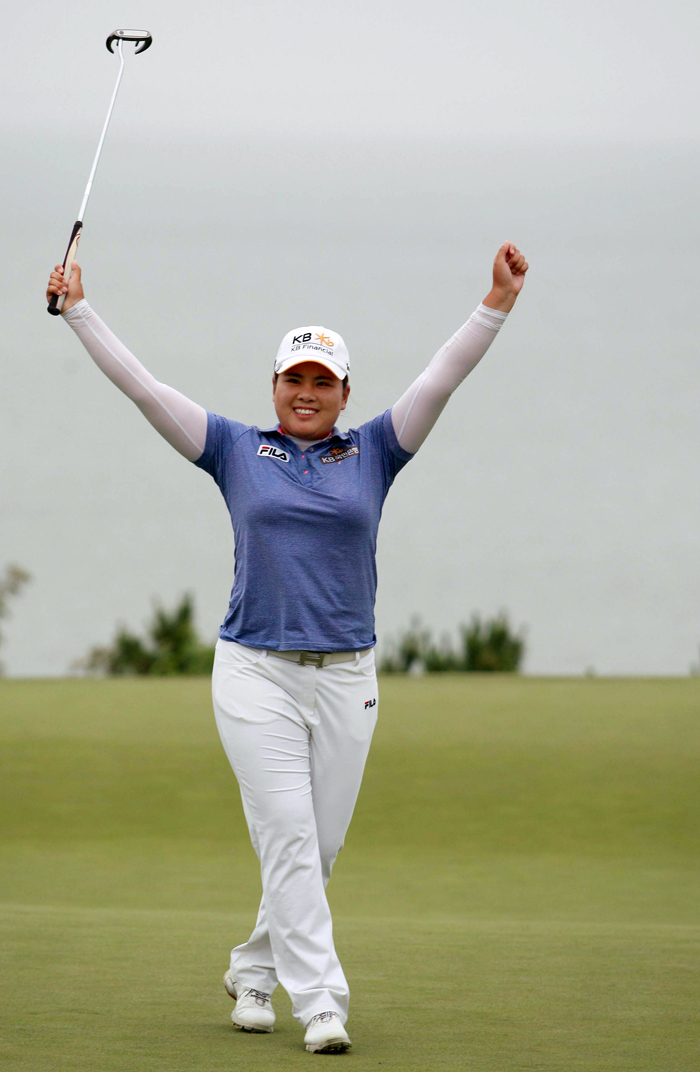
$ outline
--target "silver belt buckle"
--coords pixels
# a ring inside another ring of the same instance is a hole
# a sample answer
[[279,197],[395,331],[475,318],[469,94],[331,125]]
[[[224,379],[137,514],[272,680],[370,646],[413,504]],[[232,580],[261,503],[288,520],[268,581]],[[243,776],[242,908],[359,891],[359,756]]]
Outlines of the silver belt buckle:
[[324,665],[325,655],[327,653],[302,651],[300,657],[299,662],[301,666],[311,665],[321,669]]

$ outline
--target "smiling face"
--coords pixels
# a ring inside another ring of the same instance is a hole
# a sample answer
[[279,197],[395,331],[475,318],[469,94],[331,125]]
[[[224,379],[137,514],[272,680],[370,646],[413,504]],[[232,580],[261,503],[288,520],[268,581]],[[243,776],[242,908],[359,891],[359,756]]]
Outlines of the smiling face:
[[307,361],[299,364],[273,378],[273,401],[282,430],[290,435],[306,439],[321,439],[330,434],[341,411],[345,408],[350,391],[349,385],[343,387],[343,382],[318,362]]

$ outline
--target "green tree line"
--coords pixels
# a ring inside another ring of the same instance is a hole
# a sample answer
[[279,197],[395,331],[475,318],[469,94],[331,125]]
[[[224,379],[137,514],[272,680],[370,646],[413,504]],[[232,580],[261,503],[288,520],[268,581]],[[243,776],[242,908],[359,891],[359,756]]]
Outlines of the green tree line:
[[[460,626],[458,646],[454,646],[448,636],[439,643],[434,642],[431,630],[423,626],[419,618],[413,619],[409,628],[387,644],[378,668],[385,673],[411,672],[417,670],[431,672],[518,672],[526,649],[523,631],[514,632],[504,612],[485,621],[475,614],[469,624]],[[197,634],[194,619],[194,601],[191,594],[186,594],[171,612],[158,605],[143,639],[122,626],[109,646],[94,647],[76,668],[92,673],[115,675],[140,675],[209,674],[213,666],[214,646],[204,643]]]
[[422,625],[420,618],[414,618],[409,628],[403,631],[396,641],[389,641],[379,665],[380,672],[389,673],[418,671],[435,672],[519,672],[525,652],[524,629],[514,632],[505,613],[501,612],[495,618],[483,620],[475,613],[469,623],[459,626],[459,638],[456,646],[447,634],[439,643],[434,641],[431,630]]
[[[0,577],[0,618],[5,618],[9,616],[9,600],[18,595],[21,590],[31,579],[31,575],[23,568],[15,564],[6,565],[4,572]],[[0,674],[3,674],[3,666],[0,662]],[[4,638],[0,633],[0,644]]]
[[171,612],[158,604],[144,639],[121,627],[111,645],[104,647],[95,647],[75,667],[91,673],[101,673],[111,675],[143,675],[164,676],[180,674],[189,675],[210,674],[213,666],[214,646],[201,641],[195,628],[193,597],[188,592]]

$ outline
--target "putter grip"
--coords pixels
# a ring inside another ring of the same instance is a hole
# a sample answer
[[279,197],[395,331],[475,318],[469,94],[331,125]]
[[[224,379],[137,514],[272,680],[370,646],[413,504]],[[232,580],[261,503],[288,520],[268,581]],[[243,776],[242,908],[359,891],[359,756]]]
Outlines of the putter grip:
[[[76,256],[78,244],[81,235],[82,227],[82,221],[76,221],[73,227],[69,243],[63,263],[64,275],[64,279],[67,283],[70,278],[72,270],[71,265]],[[48,313],[54,316],[58,316],[61,312],[65,298],[65,294],[58,295],[54,294],[51,298],[47,307]]]

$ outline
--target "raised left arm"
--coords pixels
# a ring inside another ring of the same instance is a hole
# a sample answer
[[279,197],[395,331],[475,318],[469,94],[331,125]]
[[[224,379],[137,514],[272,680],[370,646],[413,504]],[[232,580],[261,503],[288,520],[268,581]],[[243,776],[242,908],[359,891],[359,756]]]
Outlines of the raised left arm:
[[419,449],[434,425],[452,393],[473,369],[486,352],[513,306],[523,285],[528,266],[524,257],[512,243],[505,243],[499,250],[494,261],[492,289],[483,302],[467,321],[437,353],[424,371],[392,408],[392,421],[399,445],[412,454]]

